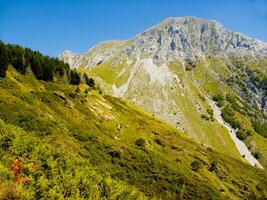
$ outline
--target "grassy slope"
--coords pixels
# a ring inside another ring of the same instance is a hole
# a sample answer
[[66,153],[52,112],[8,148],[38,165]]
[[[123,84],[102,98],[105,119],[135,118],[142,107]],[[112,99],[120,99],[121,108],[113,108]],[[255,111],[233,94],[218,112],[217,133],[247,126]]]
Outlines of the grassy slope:
[[[228,60],[221,59],[215,58],[206,58],[205,61],[201,60],[196,63],[197,67],[190,71],[186,71],[185,74],[180,74],[180,77],[186,77],[184,82],[191,83],[191,91],[198,90],[195,95],[199,92],[200,94],[204,94],[211,97],[219,94],[226,95],[226,94],[236,96],[236,92],[226,85],[219,81],[231,76],[237,76],[242,81],[242,74],[238,73],[239,70],[232,66],[233,64]],[[254,152],[259,152],[259,161],[263,166],[267,166],[267,150],[266,148],[267,144],[267,140],[263,137],[254,131],[253,127],[251,125],[251,120],[248,115],[244,115],[235,110],[235,114],[242,127],[252,132],[252,136],[250,136],[244,141],[249,148]],[[213,129],[212,127],[205,131],[208,135],[214,137],[211,139],[206,137],[206,141],[210,140],[213,145],[220,151],[224,152],[217,148],[224,147],[217,143],[219,136],[223,137],[225,133],[222,131],[217,131],[216,124],[213,124]],[[247,66],[255,70],[259,70],[266,74],[266,63],[264,60],[257,64],[253,63],[253,65],[248,62]],[[189,109],[193,107],[189,106],[185,113],[189,112],[189,116],[192,116],[193,111]],[[171,63],[170,67],[175,68],[173,67],[178,66],[181,64],[177,63]],[[197,81],[198,85],[197,87],[192,84],[192,80]],[[235,72],[228,70],[230,65],[235,71]],[[172,70],[182,73],[182,70],[172,69]],[[196,138],[199,142],[199,133]],[[195,129],[200,129],[198,125]],[[197,132],[197,130],[193,130],[193,132]],[[185,102],[188,104],[188,101],[182,101]],[[230,148],[229,151],[234,149]],[[232,152],[233,155],[237,155],[234,153]],[[227,137],[225,140],[227,141]],[[213,72],[214,74],[210,73]],[[216,78],[213,77],[216,76]]]
[[[181,82],[182,86],[186,86],[184,91],[179,87],[176,88],[176,95],[173,96],[173,99],[176,103],[183,114],[182,121],[179,122],[179,126],[198,142],[207,144],[219,151],[237,157],[241,157],[231,140],[225,128],[220,126],[216,121],[209,120],[207,121],[199,116],[202,114],[208,116],[206,111],[209,107],[208,103],[202,100],[201,96],[206,96],[210,97],[220,94],[224,94],[236,95],[236,93],[222,81],[230,77],[238,77],[238,82],[244,78],[244,72],[236,66],[237,64],[234,58],[233,60],[218,58],[206,58],[196,61],[196,68],[185,71],[183,65],[178,61],[172,62],[168,64],[170,70],[178,76]],[[129,75],[131,67],[134,65],[134,60],[131,65],[126,65],[125,60],[122,58],[119,64],[112,64],[112,61],[101,64],[91,69],[88,73],[91,75],[100,77],[102,81],[101,83],[105,83],[105,88],[111,88],[112,83],[118,87],[125,83]],[[267,146],[266,140],[255,132],[251,126],[247,129],[253,133],[253,137],[248,137],[245,142],[249,148],[253,142],[255,148],[260,155],[259,160],[263,166],[267,166],[267,151],[265,147]],[[257,62],[251,58],[247,58],[244,66],[254,70],[266,74],[266,60],[262,60]],[[236,112],[237,116],[240,116],[239,120],[245,127],[247,123],[250,123],[248,116],[241,116]],[[150,89],[147,92],[144,88],[144,91],[140,91],[142,95],[154,97],[152,96],[156,92]],[[198,104],[201,109],[200,112],[195,104]],[[146,101],[144,101],[142,106],[146,107]],[[143,76],[139,80],[145,80]],[[171,88],[165,88],[168,92]]]
[[[200,112],[208,116],[207,109],[211,108],[210,107],[207,101],[201,97],[208,92],[204,90],[212,90],[213,87],[219,89],[218,85],[219,83],[210,77],[204,75],[209,73],[209,70],[198,67],[191,71],[184,71],[181,66],[180,62],[173,62],[169,64],[169,68],[178,76],[182,83],[187,88],[182,97],[181,95],[181,91],[177,91],[177,96],[173,97],[182,110],[184,117],[183,127],[186,127],[187,133],[198,141],[202,143],[208,144],[217,150],[225,153],[234,157],[240,158],[240,155],[236,148],[227,131],[227,130],[215,121],[202,119],[200,116]],[[201,110],[196,109],[196,104],[198,104]],[[197,81],[197,85],[193,83]]]
[[[21,76],[13,70],[9,70],[7,79],[0,79],[0,168],[0,195],[16,195],[22,199],[55,198],[81,199],[90,197],[94,199],[143,199],[155,197],[165,199],[247,199],[263,197],[267,198],[267,172],[252,167],[235,159],[205,148],[182,135],[175,129],[141,110],[130,103],[110,96],[101,96],[95,91],[90,91],[86,98],[84,91],[86,85],[81,85],[78,93],[76,87],[61,83],[49,83],[37,81],[29,75]],[[14,177],[10,167],[17,157],[23,161],[23,170],[22,177],[29,181],[18,181],[14,184]],[[140,138],[145,138],[146,146],[140,147],[135,145],[135,141]],[[203,167],[197,171],[193,171],[191,165],[195,160]],[[17,192],[12,191],[15,187]]]
[[[200,72],[190,71],[184,71],[183,68],[179,62],[174,62],[169,64],[169,68],[179,77],[181,84],[185,86],[186,90],[182,92],[178,86],[176,89],[176,93],[173,97],[173,99],[182,111],[184,117],[179,126],[180,126],[193,138],[197,141],[208,145],[223,153],[232,155],[234,157],[240,158],[240,154],[237,150],[226,129],[221,126],[215,121],[207,121],[201,118],[199,112],[195,106],[196,102],[202,107],[202,113],[207,114],[205,110],[209,108],[207,102],[203,102],[199,97],[203,88],[199,88],[193,84],[193,80],[199,80],[206,81],[209,87],[217,88],[218,82],[203,75],[209,73],[209,69]],[[104,82],[105,88],[110,88],[113,83],[118,87],[127,81],[132,67],[135,63],[135,61],[128,65],[126,65],[125,61],[122,57],[118,65],[112,63],[116,61],[111,61],[103,63],[88,70],[89,75],[100,77]],[[157,89],[146,89],[148,83],[145,74],[141,74],[140,81],[144,80],[142,87],[139,95],[143,95],[144,99],[139,98],[142,102],[143,106],[150,102],[147,101],[147,96],[154,97],[157,92]],[[127,96],[134,96],[137,94],[130,94]],[[170,91],[170,88],[165,88],[166,91]],[[86,70],[80,69],[84,72],[86,72]],[[184,93],[183,97],[180,93]],[[204,80],[209,79],[209,81]]]

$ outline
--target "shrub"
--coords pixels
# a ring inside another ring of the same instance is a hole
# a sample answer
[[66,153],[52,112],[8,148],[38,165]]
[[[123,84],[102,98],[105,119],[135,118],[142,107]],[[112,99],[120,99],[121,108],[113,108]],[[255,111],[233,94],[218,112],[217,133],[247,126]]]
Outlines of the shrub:
[[165,146],[164,140],[163,142],[162,140],[157,138],[157,139],[154,140],[155,143],[163,147]]
[[0,148],[3,148],[4,150],[8,149],[11,145],[12,147],[12,142],[14,138],[14,135],[9,133],[4,130],[1,130],[0,128]]
[[194,171],[199,171],[202,167],[202,165],[200,161],[196,160],[197,161],[193,161],[191,164],[191,169]]
[[112,150],[107,153],[114,158],[120,158],[121,157],[121,153],[119,151],[115,150]]
[[255,158],[258,159],[259,159],[260,155],[261,154],[257,151],[252,153]]
[[210,166],[209,169],[209,171],[213,172],[211,171],[216,171],[217,169],[217,162],[215,161],[213,161]]
[[255,131],[264,137],[267,138],[267,125],[266,123],[264,124],[261,123],[256,121],[252,121],[252,125]]
[[227,105],[227,106],[223,108],[222,113],[223,114],[221,114],[224,120],[225,121],[230,124],[232,128],[237,129],[235,128],[239,128],[241,127],[239,122],[236,119],[233,111],[229,105]]
[[93,78],[89,78],[85,73],[84,75],[84,79],[86,84],[92,88],[95,88],[95,82]]
[[216,103],[218,107],[222,107],[224,104],[224,96],[220,94],[218,95],[216,95],[212,97],[212,100],[216,102],[218,103]]
[[214,113],[212,109],[210,107],[209,109],[208,107],[207,112],[210,116],[213,116]]
[[216,95],[212,97],[212,100],[217,102],[220,101],[224,100],[224,96],[220,94],[218,95]]
[[209,120],[209,117],[207,115],[203,114],[201,114],[201,118],[207,120]]
[[196,68],[196,64],[192,61],[191,60],[187,60],[185,70],[187,70],[188,71],[194,69],[192,68]]
[[247,134],[244,130],[240,129],[242,130],[238,130],[236,133],[237,138],[243,141],[244,140],[245,140],[248,135]]
[[144,147],[146,143],[145,139],[141,138],[137,140],[136,139],[135,144],[140,147]]

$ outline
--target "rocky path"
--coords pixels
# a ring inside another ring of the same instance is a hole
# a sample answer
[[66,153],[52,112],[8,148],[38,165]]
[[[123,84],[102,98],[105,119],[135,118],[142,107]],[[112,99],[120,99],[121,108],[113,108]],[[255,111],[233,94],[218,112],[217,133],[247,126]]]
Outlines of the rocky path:
[[214,116],[218,122],[222,125],[227,129],[229,134],[231,138],[234,142],[238,150],[244,159],[250,164],[254,166],[256,166],[263,169],[263,168],[256,158],[253,156],[246,146],[243,141],[237,138],[236,134],[235,134],[237,130],[233,129],[229,124],[225,122],[221,115],[221,111],[217,105],[212,101],[210,101],[210,105],[212,108],[214,112]]

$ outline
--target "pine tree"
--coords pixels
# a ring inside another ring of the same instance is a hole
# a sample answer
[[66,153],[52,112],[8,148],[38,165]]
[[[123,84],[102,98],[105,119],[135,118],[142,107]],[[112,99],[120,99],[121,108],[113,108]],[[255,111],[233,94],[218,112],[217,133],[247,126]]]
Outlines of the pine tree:
[[17,71],[18,71],[23,74],[25,74],[26,70],[24,54],[24,49],[17,45],[8,45],[9,51],[8,50],[11,65],[13,65]]
[[43,75],[43,71],[41,65],[40,59],[38,57],[30,59],[30,65],[32,70],[34,74],[37,79],[42,80],[44,76]]
[[76,70],[76,69],[72,70],[71,69],[70,76],[70,84],[76,85],[80,84],[81,80],[81,78],[79,74]]
[[86,84],[91,87],[94,88],[95,88],[95,83],[93,78],[88,78],[87,74],[84,74],[84,79]]
[[6,75],[6,71],[8,67],[9,61],[8,56],[5,45],[4,43],[0,41],[0,77],[5,77]]

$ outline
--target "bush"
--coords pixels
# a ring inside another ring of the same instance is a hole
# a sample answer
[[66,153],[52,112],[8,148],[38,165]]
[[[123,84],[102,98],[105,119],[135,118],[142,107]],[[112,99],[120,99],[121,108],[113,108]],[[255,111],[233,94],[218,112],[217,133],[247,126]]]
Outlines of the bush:
[[258,159],[259,159],[260,155],[261,154],[257,151],[252,153],[255,158]]
[[135,144],[140,147],[144,147],[146,143],[145,139],[141,138],[137,140],[136,139]]
[[236,133],[237,138],[243,141],[244,140],[245,140],[248,135],[247,134],[244,130],[240,129],[242,130],[238,130]]
[[201,114],[201,118],[207,120],[209,120],[209,117],[207,115],[203,114]]
[[188,71],[193,69],[196,68],[196,64],[192,61],[191,60],[187,60],[185,70],[187,70]]
[[214,114],[213,110],[209,108],[208,107],[207,112],[210,116],[213,116]]
[[225,121],[230,124],[232,128],[236,129],[237,128],[241,128],[241,125],[240,124],[236,119],[233,111],[229,105],[227,105],[227,106],[223,108],[222,113],[223,114],[221,114],[224,120]]
[[94,89],[95,87],[95,82],[93,78],[88,78],[87,74],[84,74],[84,77],[83,77],[86,84],[89,86]]
[[255,131],[264,137],[267,138],[267,125],[266,123],[262,124],[262,123],[256,121],[252,121],[252,125]]
[[120,158],[121,156],[121,152],[120,152],[116,150],[112,150],[107,153],[114,158]]
[[224,96],[220,94],[218,95],[216,95],[212,97],[212,100],[215,101],[218,107],[222,107],[224,104]]
[[211,171],[216,171],[217,169],[217,162],[215,161],[213,161],[210,166],[209,169],[209,171],[213,172]]
[[5,150],[9,148],[11,145],[12,147],[12,142],[14,138],[14,135],[13,135],[9,133],[4,130],[0,129],[0,148],[1,148]]
[[202,167],[202,163],[200,161],[196,160],[197,161],[193,161],[191,164],[191,169],[194,171],[199,171]]
[[165,146],[164,140],[163,142],[162,140],[157,138],[157,139],[154,140],[155,143],[163,147]]

